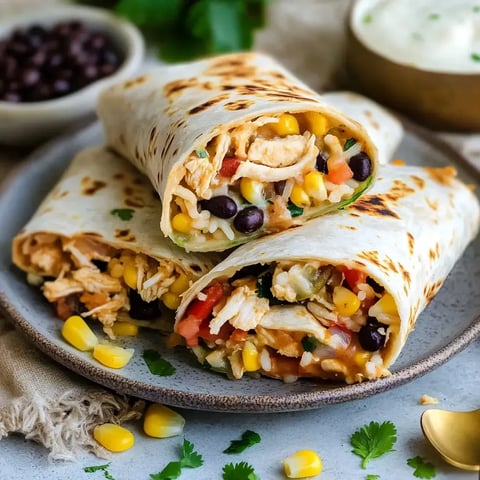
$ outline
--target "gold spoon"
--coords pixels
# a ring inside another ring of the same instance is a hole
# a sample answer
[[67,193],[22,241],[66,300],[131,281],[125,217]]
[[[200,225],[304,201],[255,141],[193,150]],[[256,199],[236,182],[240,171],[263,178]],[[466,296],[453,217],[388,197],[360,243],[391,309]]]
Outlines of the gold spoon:
[[458,412],[436,409],[429,409],[424,411],[421,417],[421,425],[424,435],[433,446],[447,462],[461,469],[479,471],[480,473],[480,409],[468,412]]

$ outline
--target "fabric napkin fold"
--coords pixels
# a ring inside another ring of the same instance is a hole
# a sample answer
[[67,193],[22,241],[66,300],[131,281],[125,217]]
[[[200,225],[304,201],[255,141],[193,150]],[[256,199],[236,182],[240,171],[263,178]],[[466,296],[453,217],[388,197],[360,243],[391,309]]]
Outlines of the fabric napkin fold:
[[110,458],[110,454],[93,439],[92,432],[95,425],[109,422],[119,424],[138,419],[143,415],[144,401],[119,395],[94,384],[67,370],[55,363],[42,353],[2,317],[0,317],[0,439],[12,433],[20,433],[27,439],[35,441],[43,445],[50,451],[49,456],[52,460],[74,460],[87,452],[91,452],[101,458]]

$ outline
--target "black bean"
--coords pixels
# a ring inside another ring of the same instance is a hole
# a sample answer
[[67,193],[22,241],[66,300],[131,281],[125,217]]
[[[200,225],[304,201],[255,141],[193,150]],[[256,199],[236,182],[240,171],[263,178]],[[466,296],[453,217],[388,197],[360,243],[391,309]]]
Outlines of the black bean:
[[277,195],[282,195],[286,185],[286,180],[280,180],[282,181],[275,182],[274,185],[274,190]]
[[256,231],[262,227],[264,220],[264,214],[262,210],[257,207],[253,206],[249,206],[240,211],[235,217],[233,222],[235,229],[242,233],[252,233]]
[[318,154],[316,161],[316,168],[319,172],[327,174],[328,172],[327,158],[321,153]]
[[69,81],[65,79],[58,79],[53,82],[53,91],[57,94],[61,95],[66,93],[70,91],[71,89],[71,85]]
[[37,52],[30,57],[28,61],[29,65],[31,65],[35,67],[41,67],[45,64],[47,56],[45,51],[43,50],[38,50]]
[[360,344],[364,350],[373,352],[379,350],[384,346],[386,338],[386,331],[388,327],[386,325],[379,323],[375,318],[375,322],[368,323],[361,328],[358,334],[358,337]]
[[201,209],[209,211],[213,215],[220,218],[225,219],[231,218],[236,215],[238,209],[236,204],[234,200],[229,197],[225,195],[218,195],[206,200],[202,200],[200,203]]
[[366,283],[371,286],[376,293],[381,293],[384,291],[384,287],[379,284],[372,278],[368,276],[367,275]]
[[22,85],[27,88],[30,87],[34,86],[39,81],[40,77],[40,73],[37,69],[31,68],[27,68],[21,72],[20,80]]
[[350,158],[349,166],[353,173],[353,178],[358,181],[362,181],[367,179],[371,173],[371,161],[368,155],[364,152],[360,152]]
[[22,98],[20,94],[16,92],[10,92],[5,92],[0,100],[12,103],[18,103],[22,101]]
[[108,43],[107,39],[104,34],[99,33],[95,33],[90,37],[86,43],[86,47],[93,50],[100,50],[104,48],[107,44]]
[[101,59],[102,63],[110,64],[116,66],[120,63],[118,54],[112,49],[105,49],[101,54]]
[[157,299],[151,302],[145,302],[138,293],[134,290],[130,290],[129,295],[130,305],[130,309],[129,314],[131,318],[145,320],[149,320],[157,318],[161,315],[160,307]]
[[48,85],[44,83],[39,83],[29,92],[28,99],[30,101],[42,101],[47,100],[47,99],[52,97],[52,88]]
[[100,271],[100,272],[104,272],[107,271],[108,263],[108,262],[96,259],[93,259],[92,262]]

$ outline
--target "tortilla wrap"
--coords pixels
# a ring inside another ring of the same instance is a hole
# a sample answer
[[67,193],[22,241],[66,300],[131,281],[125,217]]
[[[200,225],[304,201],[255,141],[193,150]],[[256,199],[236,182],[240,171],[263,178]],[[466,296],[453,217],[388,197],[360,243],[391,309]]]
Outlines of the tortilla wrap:
[[479,204],[471,190],[454,178],[455,171],[451,166],[442,169],[387,166],[380,167],[377,180],[372,190],[343,211],[313,220],[301,227],[256,240],[237,249],[187,291],[177,312],[175,330],[203,363],[237,378],[250,371],[289,381],[302,377],[340,380],[351,383],[389,375],[388,369],[400,353],[421,312],[439,290],[451,269],[479,229]]
[[83,151],[76,156],[67,170],[27,224],[13,240],[13,263],[28,274],[29,282],[40,285],[45,296],[55,307],[57,315],[63,318],[80,313],[83,317],[99,319],[107,333],[112,334],[111,326],[118,320],[137,320],[140,325],[144,319],[149,327],[164,308],[163,303],[175,308],[179,302],[179,294],[188,287],[189,283],[203,275],[218,261],[218,257],[206,254],[189,254],[174,245],[156,229],[161,213],[160,203],[148,180],[128,162],[105,148],[95,147]]
[[347,91],[323,92],[323,99],[332,106],[361,124],[366,130],[377,149],[378,153],[378,160],[379,164],[385,164],[391,161],[395,152],[403,137],[404,130],[400,121],[384,107],[369,98],[354,92]]
[[377,165],[377,150],[362,126],[335,109],[270,57],[256,53],[239,53],[173,66],[161,67],[140,77],[108,89],[100,96],[97,110],[110,146],[128,159],[148,176],[164,204],[160,229],[177,244],[191,251],[222,251],[266,234],[281,231],[349,204],[368,188],[374,178]]

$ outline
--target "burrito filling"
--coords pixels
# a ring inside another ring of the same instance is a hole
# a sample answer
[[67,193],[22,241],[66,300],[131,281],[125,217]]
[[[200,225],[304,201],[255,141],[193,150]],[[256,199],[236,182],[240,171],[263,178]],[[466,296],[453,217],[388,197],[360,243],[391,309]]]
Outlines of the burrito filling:
[[352,135],[344,125],[331,125],[326,117],[317,112],[287,113],[277,116],[263,116],[234,128],[215,137],[203,148],[192,152],[182,168],[180,184],[174,189],[171,205],[171,226],[178,244],[200,243],[217,240],[221,243],[228,239],[231,247],[245,239],[276,232],[304,223],[305,218],[311,218],[330,210],[342,207],[354,200],[368,187],[372,178],[372,161],[365,151],[366,145]]
[[280,262],[267,266],[259,264],[243,268],[229,280],[217,280],[204,289],[188,306],[183,317],[178,320],[175,331],[192,350],[201,362],[236,379],[241,378],[246,371],[292,382],[301,377],[310,377],[332,380],[343,380],[349,384],[367,379],[375,379],[389,374],[383,363],[384,354],[399,331],[400,321],[395,302],[392,296],[372,278],[360,271],[313,261],[308,263]]
[[40,233],[27,238],[21,246],[21,253],[31,273],[27,276],[29,283],[40,286],[43,294],[49,302],[53,304],[58,317],[64,320],[75,314],[100,321],[106,334],[114,338],[112,327],[116,321],[125,321],[155,328],[154,320],[160,319],[162,307],[175,311],[180,302],[179,295],[188,288],[190,281],[189,275],[172,262],[165,260],[160,262],[145,255],[125,249],[117,249],[99,242],[92,238],[76,238],[70,239],[47,233]]

